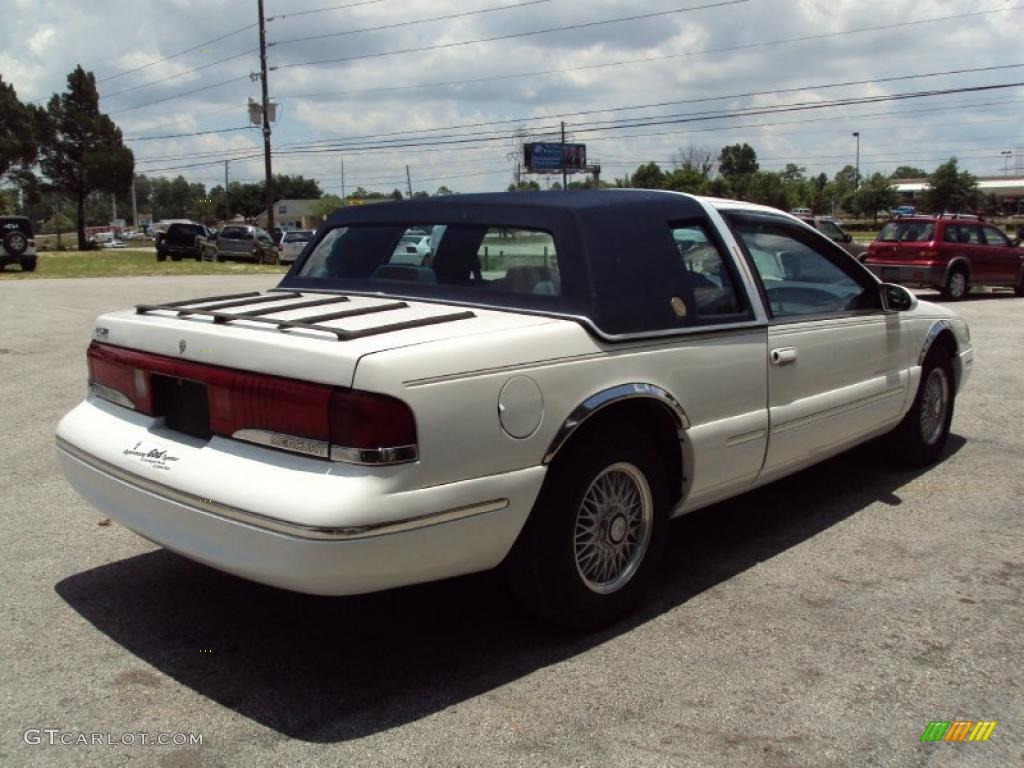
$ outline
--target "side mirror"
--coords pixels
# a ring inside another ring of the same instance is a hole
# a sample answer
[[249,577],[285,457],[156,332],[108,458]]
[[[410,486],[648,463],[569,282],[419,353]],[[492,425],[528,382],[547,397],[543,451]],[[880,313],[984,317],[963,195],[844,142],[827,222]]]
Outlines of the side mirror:
[[888,313],[894,313],[908,311],[916,307],[918,302],[917,297],[904,287],[899,285],[888,283],[882,283],[879,288],[881,301],[883,312]]
[[852,239],[852,234],[848,233],[844,233],[842,237],[842,241],[848,243],[852,242],[853,238]]
[[1009,244],[1010,247],[1018,247],[1020,246],[1022,241],[1020,237],[1013,239]]

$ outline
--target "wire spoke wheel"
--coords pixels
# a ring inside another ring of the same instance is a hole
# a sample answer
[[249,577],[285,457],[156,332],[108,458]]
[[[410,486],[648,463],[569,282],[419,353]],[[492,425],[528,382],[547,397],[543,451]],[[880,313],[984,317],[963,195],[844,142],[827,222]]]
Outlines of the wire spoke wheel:
[[932,445],[939,439],[945,426],[946,414],[949,404],[949,383],[945,369],[937,367],[931,370],[925,383],[922,395],[919,412],[921,435],[925,443]]
[[598,474],[590,484],[577,511],[574,529],[574,551],[577,571],[587,588],[598,594],[610,594],[624,587],[635,574],[643,560],[651,538],[654,516],[654,506],[650,486],[644,474],[633,464],[620,462],[607,467]]

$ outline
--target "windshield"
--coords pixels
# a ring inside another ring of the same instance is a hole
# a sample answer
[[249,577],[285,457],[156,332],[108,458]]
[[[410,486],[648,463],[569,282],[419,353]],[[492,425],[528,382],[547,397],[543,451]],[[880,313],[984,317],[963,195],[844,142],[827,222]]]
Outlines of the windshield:
[[220,233],[221,237],[229,239],[245,239],[251,237],[249,229],[243,226],[226,226]]
[[364,289],[378,291],[401,291],[397,283],[412,282],[432,293],[434,285],[439,298],[447,294],[447,287],[483,292],[556,296],[561,295],[561,279],[554,239],[547,231],[483,225],[385,225],[381,224],[332,228],[320,241],[301,267],[298,276],[313,279],[355,281]]
[[887,222],[879,233],[877,240],[887,242],[927,242],[932,240],[934,233],[934,222],[916,221],[893,221]]

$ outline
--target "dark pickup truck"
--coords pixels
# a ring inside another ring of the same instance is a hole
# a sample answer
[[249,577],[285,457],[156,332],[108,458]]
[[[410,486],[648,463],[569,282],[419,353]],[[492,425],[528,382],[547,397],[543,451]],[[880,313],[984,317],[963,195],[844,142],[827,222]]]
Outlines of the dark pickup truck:
[[169,255],[172,261],[180,261],[184,258],[191,258],[197,261],[204,260],[214,260],[216,252],[216,246],[206,227],[200,224],[192,223],[172,223],[164,235],[158,237],[156,244],[157,261],[166,261]]

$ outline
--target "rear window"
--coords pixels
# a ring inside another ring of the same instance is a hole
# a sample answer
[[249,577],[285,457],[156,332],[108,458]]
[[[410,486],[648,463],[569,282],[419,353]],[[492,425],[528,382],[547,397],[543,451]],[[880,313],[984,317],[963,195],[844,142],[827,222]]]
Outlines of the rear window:
[[18,217],[6,218],[8,217],[0,218],[0,236],[11,231],[19,231],[28,237],[33,237],[33,231],[29,219]]
[[307,242],[313,239],[314,234],[312,231],[304,230],[298,231],[290,231],[284,235],[283,242]]
[[172,224],[168,230],[167,235],[170,238],[186,238],[190,239],[196,236],[205,234],[203,229],[200,225],[178,224]]
[[555,242],[551,234],[540,230],[480,225],[419,225],[413,226],[387,225],[363,225],[335,228],[326,233],[302,266],[299,277],[329,280],[353,280],[367,283],[368,289],[396,290],[395,283],[412,282],[424,286],[438,285],[440,295],[447,286],[486,293],[561,296],[561,278]]
[[934,222],[922,221],[890,221],[885,224],[877,237],[877,241],[894,242],[927,242],[933,239],[935,228]]
[[220,237],[232,239],[246,239],[250,237],[250,231],[247,227],[239,226],[227,226],[220,232]]

